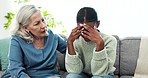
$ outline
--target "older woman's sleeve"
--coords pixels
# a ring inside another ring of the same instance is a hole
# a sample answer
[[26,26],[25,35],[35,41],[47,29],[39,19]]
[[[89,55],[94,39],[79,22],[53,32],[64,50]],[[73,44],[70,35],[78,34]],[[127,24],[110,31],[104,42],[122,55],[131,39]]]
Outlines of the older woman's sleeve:
[[10,48],[9,55],[9,64],[10,64],[9,68],[11,76],[11,77],[18,78],[29,78],[29,77],[25,72],[25,68],[22,66],[24,66],[23,61],[23,54],[21,48],[23,47],[20,47],[20,46],[17,41],[18,40],[12,39],[11,40]]

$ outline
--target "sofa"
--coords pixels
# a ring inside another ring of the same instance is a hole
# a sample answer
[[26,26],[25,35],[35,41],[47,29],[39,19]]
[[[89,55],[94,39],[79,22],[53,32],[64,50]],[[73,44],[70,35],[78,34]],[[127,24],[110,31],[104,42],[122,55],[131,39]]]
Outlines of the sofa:
[[[116,69],[114,73],[114,78],[132,78],[134,75],[137,63],[137,61],[139,53],[139,49],[140,45],[141,37],[128,37],[120,38],[120,37],[116,35],[112,35],[117,39],[118,45],[117,43],[117,48],[116,61],[114,67],[115,65]],[[6,39],[0,39],[0,67],[1,65],[0,77],[3,73],[1,72],[4,71],[6,68],[8,64],[7,59],[8,50],[9,38],[4,38]],[[60,53],[60,52],[57,51],[58,61],[58,67],[62,76],[61,78],[65,78],[65,77],[67,74],[65,67],[64,60],[65,55]]]

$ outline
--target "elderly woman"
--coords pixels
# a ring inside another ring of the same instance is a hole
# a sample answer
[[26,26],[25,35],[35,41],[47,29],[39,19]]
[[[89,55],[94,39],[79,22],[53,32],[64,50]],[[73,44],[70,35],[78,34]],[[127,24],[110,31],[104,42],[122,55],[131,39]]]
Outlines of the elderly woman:
[[53,33],[50,29],[47,29],[47,26],[42,14],[40,10],[38,9],[33,5],[25,5],[20,8],[16,17],[16,26],[12,36],[11,41],[9,53],[9,64],[8,69],[4,74],[2,77],[3,78],[10,78],[8,77],[17,78],[55,78],[60,77],[60,75],[58,70],[56,67],[57,61],[56,50],[57,50],[62,53],[65,53],[66,51],[67,44],[65,39],[64,39],[58,35]]

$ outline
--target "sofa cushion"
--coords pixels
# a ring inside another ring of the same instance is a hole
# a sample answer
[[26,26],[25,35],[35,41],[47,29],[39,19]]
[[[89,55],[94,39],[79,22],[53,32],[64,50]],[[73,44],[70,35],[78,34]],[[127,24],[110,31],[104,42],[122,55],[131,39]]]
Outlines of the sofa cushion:
[[112,35],[117,39],[117,43],[116,56],[116,60],[114,65],[116,69],[114,73],[115,75],[119,75],[119,65],[120,67],[119,63],[119,59],[120,51],[119,53],[120,40],[118,36],[116,35]]
[[65,54],[63,54],[58,51],[57,52],[57,58],[60,69],[61,70],[66,71],[65,66]]
[[113,78],[121,78],[117,75],[114,75]]
[[119,78],[133,78],[133,76],[122,76]]
[[128,37],[126,38],[125,38],[121,40],[120,53],[120,75],[126,75],[133,76],[135,72],[136,64],[137,66],[137,61],[139,54],[140,41],[141,41],[140,37]]
[[1,39],[0,42],[0,53],[1,65],[3,66],[1,66],[3,71],[7,69],[8,63],[8,56],[9,46],[10,38],[3,38],[5,39]]

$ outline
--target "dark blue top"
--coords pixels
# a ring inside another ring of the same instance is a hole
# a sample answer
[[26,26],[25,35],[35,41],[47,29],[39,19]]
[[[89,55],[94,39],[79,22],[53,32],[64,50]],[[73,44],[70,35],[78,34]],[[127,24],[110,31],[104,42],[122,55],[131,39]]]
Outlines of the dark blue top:
[[11,75],[12,76],[16,78],[26,78],[28,76],[32,78],[46,78],[51,76],[55,76],[59,75],[59,72],[57,68],[56,70],[57,59],[56,50],[60,51],[61,53],[65,53],[66,51],[67,44],[65,39],[64,39],[60,36],[56,34],[54,34],[50,29],[49,31],[49,35],[45,37],[45,41],[44,48],[42,49],[36,49],[33,45],[32,43],[29,43],[25,40],[18,36],[12,36],[10,47],[9,60],[9,65],[10,63],[8,70],[7,70]]

